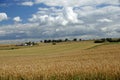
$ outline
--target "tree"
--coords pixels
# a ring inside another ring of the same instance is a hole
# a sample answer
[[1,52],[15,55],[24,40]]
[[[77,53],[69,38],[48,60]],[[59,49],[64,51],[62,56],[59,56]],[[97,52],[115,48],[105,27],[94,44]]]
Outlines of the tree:
[[77,41],[77,38],[74,38],[73,41]]
[[42,43],[44,41],[41,40],[40,42]]
[[66,37],[65,42],[69,41]]
[[48,44],[49,43],[53,42],[51,40],[47,40]]
[[44,43],[47,43],[47,40],[44,40]]
[[82,39],[79,39],[79,41],[82,41]]

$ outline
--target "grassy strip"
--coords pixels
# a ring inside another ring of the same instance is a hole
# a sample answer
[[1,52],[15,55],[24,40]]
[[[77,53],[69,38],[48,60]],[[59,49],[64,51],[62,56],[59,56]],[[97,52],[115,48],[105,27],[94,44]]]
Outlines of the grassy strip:
[[99,44],[86,49],[85,50],[93,49],[104,45],[109,45],[116,44],[120,44],[120,42],[108,42],[104,43],[97,43],[95,44]]
[[86,49],[85,50],[93,49],[103,45],[106,45],[106,43],[99,43],[99,44]]

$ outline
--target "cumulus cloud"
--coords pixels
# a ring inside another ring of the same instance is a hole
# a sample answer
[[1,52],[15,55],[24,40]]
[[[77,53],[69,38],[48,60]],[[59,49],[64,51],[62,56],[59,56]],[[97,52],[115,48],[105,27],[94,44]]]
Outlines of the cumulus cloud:
[[23,20],[18,16],[16,17],[15,17],[12,19],[16,22],[21,22]]
[[41,35],[43,35],[48,38],[51,37],[66,37],[64,36],[74,37],[76,36],[80,38],[93,38],[110,37],[119,37],[120,33],[119,26],[120,28],[120,24],[119,21],[120,17],[119,14],[120,10],[119,6],[109,5],[102,7],[98,7],[90,6],[86,5],[88,6],[76,7],[70,7],[66,6],[61,8],[52,7],[48,8],[39,8],[37,13],[33,14],[32,17],[28,20],[34,23],[38,22],[40,26],[44,28],[45,29],[40,30],[42,31]]
[[[71,37],[71,38],[75,37],[87,39],[93,38],[112,37],[119,37],[120,33],[120,26],[119,19],[120,21],[120,16],[119,11],[120,13],[120,8],[118,5],[118,0],[111,1],[109,0],[99,0],[101,1],[95,0],[76,0],[72,1],[68,0],[60,1],[62,0],[35,0],[35,4],[43,3],[49,6],[44,8],[42,7],[38,8],[38,11],[31,15],[32,16],[28,19],[29,21],[29,22],[24,24],[20,23],[15,24],[11,25],[4,25],[4,27],[0,27],[0,35],[1,35],[0,39],[5,39],[14,38],[12,39],[19,38],[17,39],[26,38],[52,38]],[[18,15],[17,19],[14,19],[15,22],[19,22],[22,21]]]
[[4,20],[7,20],[8,18],[6,13],[0,13],[0,22]]
[[[20,24],[19,22],[18,24],[13,24],[13,25],[6,25],[4,27],[0,27],[0,39],[16,39],[17,38],[21,39],[21,38],[27,38],[31,36],[34,36],[32,35],[38,29],[36,28],[39,25],[35,23],[35,24],[26,23],[26,24]],[[35,30],[35,28],[37,29]],[[36,26],[36,27],[33,26]],[[31,32],[31,31],[33,31]],[[34,31],[35,30],[35,31]],[[18,37],[19,36],[19,37]]]
[[78,21],[77,17],[78,19],[78,17],[77,13],[74,12],[72,7],[65,7],[64,10],[64,17],[69,21],[74,22],[72,23],[77,23]]
[[119,24],[115,25],[111,25],[102,27],[99,27],[95,25],[83,25],[85,24],[81,25],[75,25],[73,26],[71,25],[63,27],[65,26],[54,26],[46,25],[42,25],[38,23],[28,23],[24,24],[20,23],[19,24],[9,25],[3,26],[5,27],[0,27],[0,39],[25,39],[36,38],[34,39],[39,38],[41,39],[48,38],[46,39],[51,38],[63,38],[67,37],[71,38],[76,37],[84,39],[90,39],[94,38],[107,37],[119,37],[120,33],[120,28],[119,30],[120,25]]
[[35,0],[36,5],[37,4],[42,3],[44,3],[51,6],[59,6],[57,5],[62,6],[79,6],[92,5],[106,4],[114,4],[118,5],[119,4],[119,0],[113,0],[115,1],[107,0],[99,0],[101,1],[95,0],[73,0],[75,1],[69,0],[63,0],[65,1],[57,0]]
[[34,3],[31,1],[27,1],[29,2],[22,2],[21,5],[26,6],[33,6]]
[[[58,26],[60,27],[55,26],[51,26],[45,25],[47,26],[42,26],[38,23],[28,23],[26,24],[21,24],[7,25],[3,27],[0,27],[0,39],[12,39],[10,38],[14,39],[18,39],[29,38],[55,38],[69,36],[77,36],[81,34],[82,36],[82,34],[86,34],[91,32],[95,30],[94,29],[90,27],[84,26],[85,27],[79,26],[74,26],[76,27],[70,26],[69,27],[65,26],[67,27],[61,26],[62,27]],[[85,30],[87,31],[85,32],[84,32]],[[87,30],[85,29],[87,28]]]
[[71,7],[66,7],[59,9],[54,8],[56,7],[52,7],[50,8],[39,8],[39,11],[35,14],[32,15],[32,18],[29,19],[29,21],[34,22],[38,22],[42,24],[47,24],[52,25],[50,24],[55,25],[63,25],[63,26],[71,24],[78,24],[79,23],[80,24],[84,22],[82,20],[78,20],[78,14],[74,12],[73,8]]

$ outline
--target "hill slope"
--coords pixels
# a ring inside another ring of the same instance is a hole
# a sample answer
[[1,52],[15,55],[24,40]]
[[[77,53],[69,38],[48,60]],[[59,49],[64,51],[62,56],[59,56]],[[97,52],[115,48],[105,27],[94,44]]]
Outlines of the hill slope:
[[[95,44],[91,41],[85,41],[81,42],[76,42],[60,43],[56,44],[58,45],[46,44],[41,44],[38,46],[26,48],[22,48],[11,50],[0,50],[0,80],[97,80],[119,80],[120,78],[120,44],[106,44],[108,45],[99,44]],[[97,47],[93,47],[96,46],[97,45]]]

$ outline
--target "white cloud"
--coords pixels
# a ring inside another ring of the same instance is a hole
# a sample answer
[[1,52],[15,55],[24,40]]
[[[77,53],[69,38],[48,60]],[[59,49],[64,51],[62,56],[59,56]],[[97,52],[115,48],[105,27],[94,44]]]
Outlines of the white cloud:
[[120,10],[120,8],[117,6],[108,6],[96,8],[93,6],[82,6],[84,7],[80,7],[82,8],[77,11],[80,15],[85,16],[99,15],[105,16],[106,15],[113,15],[117,14]]
[[[95,0],[73,0],[75,1],[69,0],[63,0],[65,1],[57,0],[34,0],[36,1],[35,4],[38,4],[42,2],[48,5],[49,7],[44,8],[40,7],[38,10],[38,11],[31,15],[32,16],[28,19],[29,21],[29,22],[24,24],[20,23],[15,24],[11,25],[5,25],[4,27],[0,27],[0,35],[2,35],[5,37],[0,37],[0,39],[12,38],[16,38],[15,36],[17,36],[17,38],[53,38],[70,37],[88,38],[92,38],[111,37],[119,37],[120,33],[120,24],[119,19],[120,21],[120,16],[119,11],[120,13],[120,7],[116,5],[118,5],[117,0],[112,1],[108,0],[99,0],[101,1]],[[16,22],[18,22],[22,21],[18,15],[17,19],[14,18],[15,23]],[[63,7],[58,8],[60,5]],[[54,7],[55,5],[58,6],[58,7]],[[53,7],[50,6],[52,5]],[[102,5],[103,4],[105,5]],[[106,5],[107,4],[109,5]]]
[[4,20],[7,20],[8,18],[6,13],[0,13],[0,22]]
[[[0,39],[16,39],[33,38],[38,38],[42,39],[47,38],[60,38],[71,37],[69,38],[77,37],[85,39],[93,38],[108,37],[119,37],[120,33],[120,28],[119,30],[120,25],[119,23],[116,25],[112,24],[112,25],[110,24],[107,26],[102,27],[102,26],[90,25],[88,26],[83,24],[81,25],[75,25],[77,24],[72,25],[68,25],[62,26],[64,25],[60,25],[54,26],[56,25],[51,25],[45,24],[43,25],[38,22],[33,22],[35,23],[31,23],[21,24],[22,23],[10,25],[6,25],[2,27],[0,27]],[[100,25],[102,24],[96,23]]]
[[120,25],[120,24],[116,24],[112,25],[106,26],[100,29],[105,33],[106,36],[113,37],[119,37],[120,33],[120,27],[119,29]]
[[21,3],[21,5],[26,6],[33,6],[34,3],[30,1],[26,2]]
[[39,11],[35,14],[32,15],[32,18],[29,19],[29,21],[34,22],[40,22],[41,24],[45,23],[43,24],[56,25],[63,25],[64,26],[70,24],[75,24],[79,23],[80,24],[84,22],[82,20],[78,20],[78,14],[74,12],[73,8],[71,7],[66,7],[59,9],[59,10],[54,7],[55,8],[52,7],[50,8],[42,8],[44,9],[40,8],[39,7]]
[[119,4],[119,0],[113,0],[115,1],[107,0],[98,0],[100,1],[96,0],[73,0],[75,1],[71,0],[63,0],[65,1],[57,0],[35,0],[36,5],[37,4],[42,3],[44,3],[51,6],[59,6],[57,5],[62,6],[80,6],[91,5],[95,5],[104,4],[102,3],[107,4]]
[[[39,23],[42,28],[41,34],[45,36],[44,37],[63,37],[67,36],[72,37],[76,36],[82,38],[93,38],[110,37],[119,37],[118,34],[120,34],[120,28],[119,30],[120,25],[119,21],[120,17],[119,15],[120,9],[118,6],[111,5],[107,5],[103,7],[98,7],[90,6],[86,5],[88,6],[76,7],[70,7],[66,6],[62,8],[51,7],[49,8],[39,8],[38,12],[35,13],[29,20],[35,23]],[[115,28],[112,27],[114,26]],[[117,27],[116,25],[117,23]],[[43,28],[45,29],[42,29]]]
[[73,23],[77,23],[78,21],[77,17],[78,19],[78,17],[77,13],[74,12],[72,7],[65,7],[64,10],[64,16],[67,20],[72,22]]
[[5,36],[6,32],[1,30],[0,31],[0,36]]
[[16,17],[15,17],[12,19],[16,22],[21,22],[23,20],[18,16]]
[[105,18],[103,19],[99,19],[98,22],[112,22],[112,20]]

